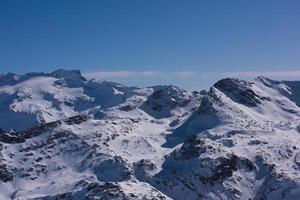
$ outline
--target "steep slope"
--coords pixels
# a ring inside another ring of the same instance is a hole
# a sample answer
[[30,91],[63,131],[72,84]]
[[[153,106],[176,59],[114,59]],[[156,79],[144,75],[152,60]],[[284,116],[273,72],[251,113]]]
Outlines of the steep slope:
[[[160,199],[297,199],[300,193],[300,131],[299,82],[274,81],[260,76],[253,81],[244,81],[236,79],[223,79],[218,82],[207,92],[189,92],[174,86],[159,86],[144,88],[127,87],[116,83],[87,80],[77,71],[59,70],[51,73],[32,73],[21,76],[10,74],[4,75],[0,80],[0,128],[3,129],[0,134],[0,199]],[[9,131],[12,127],[18,131]]]
[[78,114],[80,112],[85,111],[96,106],[105,107],[109,107],[117,105],[125,101],[125,92],[129,92],[131,89],[121,85],[107,82],[97,82],[93,80],[87,81],[78,70],[67,71],[65,70],[58,70],[51,73],[32,73],[21,76],[7,74],[0,79],[2,86],[0,89],[0,127],[5,130],[13,128],[17,130],[22,130],[26,128],[29,128],[40,123],[49,122],[68,117]]
[[[298,159],[300,151],[299,139],[300,108],[296,106],[295,102],[290,101],[290,96],[281,94],[293,94],[293,90],[282,82],[272,82],[268,79],[261,77],[252,82],[241,81],[236,79],[224,79],[214,85],[206,97],[204,97],[200,106],[196,112],[179,127],[168,137],[187,137],[183,145],[171,153],[165,161],[160,172],[152,177],[148,177],[148,181],[170,197],[176,199],[287,199],[294,199],[299,193],[300,176]],[[266,81],[271,84],[266,85]]]
[[[84,114],[64,120],[45,124],[22,132],[11,134],[3,134],[1,138],[1,160],[3,160],[1,168],[1,177],[2,182],[0,187],[3,198],[22,199],[31,199],[35,198],[52,199],[80,199],[84,197],[91,199],[101,198],[102,199],[116,199],[120,198],[141,199],[169,199],[148,184],[142,183],[136,183],[132,177],[132,172],[126,159],[117,155],[109,145],[110,141],[118,137],[116,130],[105,129],[106,132],[99,133],[99,128],[103,127],[105,123],[90,121]],[[115,126],[120,129],[118,134],[122,135],[127,133],[125,128]],[[112,121],[109,127],[113,128]],[[89,133],[85,132],[89,129]]]

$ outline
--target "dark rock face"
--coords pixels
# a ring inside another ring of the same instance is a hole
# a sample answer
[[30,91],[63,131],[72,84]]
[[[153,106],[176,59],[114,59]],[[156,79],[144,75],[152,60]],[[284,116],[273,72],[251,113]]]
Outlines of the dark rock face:
[[120,110],[123,111],[129,111],[133,110],[133,107],[131,105],[127,104],[125,105],[120,107]]
[[69,125],[79,124],[88,120],[88,117],[85,115],[75,115],[77,116],[70,117],[65,120],[65,122]]
[[[8,169],[7,165],[3,163],[0,163],[0,181],[7,182],[14,180],[12,179],[14,178],[13,173],[12,171]],[[0,160],[1,162],[1,158]]]
[[[220,180],[220,181],[228,177],[232,176],[233,172],[238,170],[237,166],[238,162],[238,157],[234,155],[230,155],[227,159],[227,157],[221,157],[215,160],[214,162],[219,163],[210,169],[212,173],[208,176],[200,176],[199,179],[205,182],[213,184],[215,182]],[[209,162],[211,162],[210,159]]]
[[[62,125],[62,121],[53,121],[55,122],[44,123],[46,124],[41,124],[29,129],[23,131],[12,133],[4,133],[0,134],[0,142],[7,143],[20,143],[25,142],[25,140],[30,138],[35,137],[43,133],[51,130]],[[77,116],[70,117],[63,121],[67,124],[70,125],[79,124],[83,122],[88,120],[88,117],[85,115],[75,115]]]
[[190,101],[189,97],[185,95],[185,91],[179,88],[172,86],[166,86],[159,88],[155,88],[156,90],[149,96],[147,100],[141,107],[141,108],[149,114],[155,117],[155,118],[159,118],[170,117],[171,115],[170,111],[175,108],[178,107],[182,107],[187,105]]
[[134,163],[134,173],[136,178],[141,181],[146,181],[149,176],[148,171],[151,171],[157,168],[155,164],[155,163],[150,160],[146,159],[142,159],[137,162]]
[[7,165],[5,162],[5,159],[3,159],[3,155],[2,155],[1,151],[3,148],[2,144],[0,142],[0,183],[1,181],[5,182],[12,181],[14,178],[13,172],[12,171]]
[[14,136],[6,133],[2,133],[1,135],[0,133],[0,142],[7,143],[11,143],[9,144],[16,143],[20,143],[25,142],[25,139],[21,137],[17,136]]
[[289,88],[291,89],[292,93],[291,97],[290,97],[292,101],[293,101],[297,104],[296,105],[300,107],[300,81],[284,81],[285,84],[288,85]]
[[56,77],[54,78],[64,79],[64,80],[69,87],[80,87],[84,85],[84,81],[86,81],[86,79],[82,76],[80,71],[78,70],[66,70],[61,69],[54,71],[49,74],[49,76]]
[[167,136],[167,142],[163,145],[166,147],[173,147],[186,139],[186,137],[203,132],[204,131],[211,129],[221,122],[216,114],[218,111],[214,108],[213,103],[210,98],[209,96],[204,96],[198,109],[181,125],[175,129],[174,130],[172,134]]
[[197,158],[202,154],[209,151],[215,151],[215,149],[210,145],[203,140],[199,138],[195,135],[192,135],[187,139],[182,147],[178,153],[180,153],[181,154],[174,153],[175,159],[184,160],[188,160],[193,158]]
[[160,188],[166,194],[170,197],[176,199],[176,195],[174,192],[174,188],[185,188],[187,192],[186,194],[194,195],[198,195],[198,198],[195,196],[191,197],[192,199],[210,199],[204,191],[209,191],[213,190],[217,193],[226,191],[226,195],[228,199],[237,199],[233,197],[241,192],[234,188],[227,188],[223,183],[228,180],[239,178],[234,175],[235,172],[242,172],[255,173],[256,167],[254,163],[248,159],[231,153],[216,157],[212,157],[209,155],[214,155],[222,152],[221,145],[217,148],[215,142],[208,139],[192,136],[184,142],[183,146],[171,153],[169,157],[167,157],[165,162],[162,167],[164,169],[153,178],[153,184]]
[[82,198],[89,200],[99,199],[103,200],[116,199],[126,199],[126,196],[119,185],[114,183],[102,183],[104,184],[96,183],[91,183],[84,180],[82,180],[77,183],[76,184],[76,190],[64,193],[51,196],[46,196],[40,197],[37,199],[46,200],[70,200]]
[[0,183],[1,181],[6,182],[13,181],[14,177],[12,170],[8,167],[1,151],[2,151],[3,147],[3,146],[0,142]]
[[[179,161],[188,162],[199,159],[198,161],[201,166],[205,168],[209,168],[211,171],[210,175],[205,177],[207,180],[214,181],[228,177],[232,175],[232,172],[242,168],[246,169],[248,171],[254,170],[254,164],[249,160],[245,158],[239,157],[233,154],[229,154],[225,157],[219,157],[215,159],[207,157],[203,158],[200,158],[201,155],[205,153],[209,155],[214,154],[220,151],[222,149],[216,148],[210,144],[210,140],[198,138],[197,136],[192,136],[187,139],[184,144],[179,151],[171,153],[174,159]],[[210,162],[212,164],[206,164]]]
[[44,124],[41,124],[32,128],[23,131],[12,133],[4,133],[0,135],[0,142],[7,143],[20,143],[25,142],[26,139],[30,138],[35,137],[43,133],[61,125],[61,123],[60,121],[57,121],[48,123]]
[[[80,180],[76,185],[76,190],[69,192],[61,194],[50,196],[44,196],[37,199],[46,200],[72,200],[76,199],[97,200],[107,200],[120,199],[125,200],[136,199],[140,199],[139,196],[134,193],[130,192],[129,193],[125,193],[122,189],[117,183],[113,183],[107,182],[101,184],[99,183],[91,183],[84,180]],[[144,195],[142,199],[145,200],[165,200],[166,198],[162,195],[154,190],[149,193],[151,194]]]
[[93,167],[94,174],[97,176],[98,180],[105,182],[119,182],[127,180],[131,177],[132,173],[132,172],[128,166],[127,168],[125,161],[120,157],[116,157],[106,160],[101,160],[99,164],[95,164]]
[[197,111],[198,114],[201,115],[215,115],[213,114],[217,113],[217,111],[213,106],[213,104],[211,100],[206,96],[205,95],[202,99],[201,103]]
[[234,147],[234,143],[233,140],[229,139],[225,139],[221,140],[224,146],[229,147]]
[[300,126],[299,124],[296,128],[296,129],[300,134]]
[[300,169],[300,153],[297,153],[294,158],[295,168]]
[[295,189],[299,187],[295,181],[285,176],[285,174],[277,171],[274,164],[268,164],[264,158],[260,156],[256,156],[256,159],[255,164],[257,167],[256,179],[260,180],[264,180],[263,181],[254,198],[254,200],[267,199],[298,199],[298,197],[296,198],[291,197],[290,194],[291,189]]
[[146,159],[143,159],[139,161],[135,164],[137,166],[135,167],[146,169],[152,170],[156,168],[155,164],[150,160]]
[[270,100],[270,98],[268,97],[263,97],[256,94],[251,88],[251,83],[249,82],[237,79],[227,78],[228,79],[223,79],[214,84],[214,87],[218,89],[226,95],[232,100],[236,102],[244,105],[249,107],[253,107],[258,105],[259,103],[260,105],[263,100]]
[[249,145],[257,145],[264,144],[268,144],[268,142],[259,140],[250,140],[248,144]]

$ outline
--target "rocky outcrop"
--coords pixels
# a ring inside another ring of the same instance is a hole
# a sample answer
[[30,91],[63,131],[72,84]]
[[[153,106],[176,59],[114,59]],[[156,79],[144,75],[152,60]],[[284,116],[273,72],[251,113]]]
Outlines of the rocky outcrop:
[[56,121],[38,125],[32,128],[22,131],[11,133],[4,133],[0,134],[0,142],[7,143],[20,143],[25,142],[25,140],[39,135],[52,130],[57,127],[61,126],[64,121],[67,125],[72,125],[79,124],[88,120],[88,117],[85,115],[78,115],[66,119],[61,121]]
[[253,107],[265,100],[270,100],[270,97],[264,97],[257,94],[252,90],[251,86],[253,83],[247,81],[239,80],[240,79],[226,78],[228,79],[223,79],[214,84],[213,88],[214,87],[221,91],[232,100],[238,103],[242,104],[246,106]]
[[183,107],[188,105],[191,100],[192,97],[187,94],[187,92],[181,89],[174,86],[162,86],[160,87],[154,87],[154,91],[147,99],[141,107],[147,113],[155,118],[164,118],[169,117],[172,115],[171,111],[176,108],[179,107]]

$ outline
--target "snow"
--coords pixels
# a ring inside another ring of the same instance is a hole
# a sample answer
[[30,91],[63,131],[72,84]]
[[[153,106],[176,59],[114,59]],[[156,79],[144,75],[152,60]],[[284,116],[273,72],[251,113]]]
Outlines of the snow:
[[274,81],[261,76],[253,81],[223,80],[214,85],[208,92],[189,92],[174,86],[157,86],[145,88],[127,87],[116,83],[91,81],[86,81],[79,71],[59,70],[51,73],[32,73],[24,75],[9,74],[0,77],[0,128],[7,132],[12,128],[18,132],[0,133],[0,199],[59,199],[64,197],[68,199],[200,199],[298,199],[300,179],[300,149],[299,140],[300,112],[298,97],[299,82]]

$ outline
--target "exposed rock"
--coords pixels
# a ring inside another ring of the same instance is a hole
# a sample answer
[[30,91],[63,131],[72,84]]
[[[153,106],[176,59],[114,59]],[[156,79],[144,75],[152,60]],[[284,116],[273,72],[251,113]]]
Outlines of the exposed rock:
[[50,73],[50,76],[52,76],[56,78],[59,78],[64,79],[64,80],[70,88],[71,87],[79,87],[84,85],[84,81],[86,81],[86,79],[82,76],[80,71],[78,70],[68,70],[61,69],[54,71]]
[[252,83],[245,81],[237,79],[229,78],[225,79],[223,79],[214,84],[214,87],[220,90],[221,91],[234,101],[250,107],[256,106],[257,104],[261,104],[261,101],[267,100],[271,101],[270,97],[263,97],[256,94],[251,88]]
[[190,98],[191,98],[187,93],[187,92],[181,89],[174,86],[161,86],[163,87],[158,87],[148,98],[141,107],[142,109],[150,115],[156,118],[164,118],[169,117],[172,115],[171,111],[177,107],[183,107],[190,103]]
[[[298,82],[288,83],[260,77],[252,82],[233,79],[225,79],[218,82],[209,91],[191,92],[172,86],[159,86],[144,88],[133,88],[110,82],[86,81],[78,71],[59,70],[52,73],[31,73],[21,76],[12,74],[0,75],[0,126],[5,130],[0,132],[0,199],[45,199],[86,199],[151,200],[155,199],[176,200],[187,199],[191,200],[206,199],[210,200],[223,199],[297,199],[300,185],[299,126],[300,109],[297,105]],[[10,127],[16,130],[9,132]]]
[[4,182],[8,182],[13,180],[14,176],[12,171],[8,169],[7,165],[3,163],[0,163],[0,180]]

